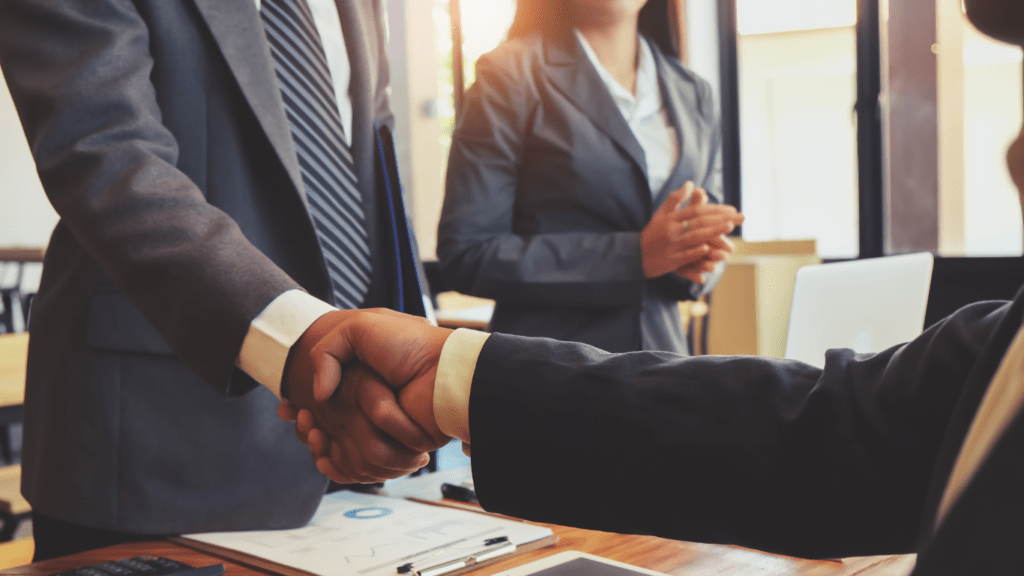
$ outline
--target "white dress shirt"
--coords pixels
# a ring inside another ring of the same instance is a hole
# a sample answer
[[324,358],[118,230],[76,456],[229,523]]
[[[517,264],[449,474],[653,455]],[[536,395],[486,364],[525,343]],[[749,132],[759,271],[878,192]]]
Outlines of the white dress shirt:
[[[300,290],[290,290],[278,296],[252,321],[235,364],[279,397],[288,352],[310,325],[323,315],[336,308]],[[331,75],[346,142],[351,145],[351,137],[353,110],[349,90],[351,70],[336,4],[333,0],[306,0],[325,51],[328,68]],[[255,0],[256,8],[260,10],[261,0]]]
[[577,30],[576,35],[589,59],[595,68],[644,152],[648,180],[652,196],[656,196],[669,177],[679,158],[680,148],[676,130],[670,119],[659,85],[656,65],[651,48],[646,40],[639,36],[636,88],[635,94],[623,87],[607,70],[601,63],[586,38]]

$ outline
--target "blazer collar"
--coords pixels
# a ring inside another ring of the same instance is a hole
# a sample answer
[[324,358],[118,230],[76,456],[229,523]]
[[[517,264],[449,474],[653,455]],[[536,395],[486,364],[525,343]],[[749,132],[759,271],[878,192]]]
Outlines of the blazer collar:
[[377,120],[375,95],[378,82],[379,62],[383,55],[370,50],[371,46],[384,49],[369,40],[376,31],[368,28],[368,24],[375,21],[375,15],[366,13],[368,2],[357,2],[350,0],[335,0],[341,24],[351,71],[349,93],[353,110],[351,146],[356,173],[364,198],[364,205],[368,220],[375,211],[373,200],[376,139],[373,123]]
[[[305,201],[304,186],[270,51],[259,15],[253,1],[227,2],[223,0],[195,0],[197,5],[240,88],[277,155],[286,169],[298,194]],[[368,217],[373,214],[374,144],[373,122],[375,118],[374,100],[376,62],[380,55],[369,53],[368,36],[374,32],[367,29],[367,23],[372,21],[373,15],[367,15],[362,3],[345,0],[336,0],[348,57],[351,64],[350,95],[353,107],[352,152],[358,180],[364,195]]]
[[301,197],[305,198],[301,173],[279,89],[270,51],[264,35],[263,25],[252,1],[228,2],[221,0],[196,0],[196,5],[210,30],[245,98],[252,109],[259,123]]
[[684,95],[678,86],[671,85],[670,80],[674,76],[669,68],[669,62],[656,44],[651,43],[651,51],[655,61],[659,86],[663,100],[668,112],[670,122],[675,129],[679,150],[679,156],[662,189],[654,192],[653,206],[660,206],[671,192],[680,187],[687,180],[694,180],[695,185],[700,186],[701,182],[697,181],[697,176],[694,172],[692,159],[699,157],[700,152],[696,147],[696,143],[686,138],[682,117],[686,110],[695,110],[696,103],[693,97],[693,91],[686,91],[687,102],[683,101]]
[[640,171],[646,175],[646,159],[642,147],[636,139],[599,75],[573,33],[567,37],[545,38],[544,49],[548,75],[555,87],[572,102],[603,132],[625,151]]

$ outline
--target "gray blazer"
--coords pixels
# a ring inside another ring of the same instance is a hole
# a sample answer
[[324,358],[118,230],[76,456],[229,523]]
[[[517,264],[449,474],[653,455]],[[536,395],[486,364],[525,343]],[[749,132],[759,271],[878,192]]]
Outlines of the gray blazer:
[[639,234],[667,195],[690,179],[707,190],[713,202],[721,201],[720,137],[710,86],[674,59],[654,48],[660,87],[680,141],[680,159],[662,189],[651,197],[643,151],[576,37],[555,39],[536,35],[511,41],[478,60],[476,82],[466,93],[465,104],[454,135],[449,160],[446,195],[439,227],[438,256],[446,279],[456,291],[497,300],[490,327],[492,331],[584,342],[609,351],[656,350],[687,351],[676,302],[691,299],[716,283],[721,272],[710,276],[706,286],[697,286],[672,274],[649,280],[643,274]]
[[[48,195],[61,218],[48,249],[40,291],[33,308],[25,409],[23,492],[35,511],[69,522],[115,530],[154,534],[299,526],[314,513],[326,484],[289,424],[276,418],[276,398],[233,366],[250,321],[278,294],[298,287],[325,298],[327,281],[313,228],[305,207],[301,177],[260,19],[252,0],[124,0],[66,1],[6,0],[0,3],[0,60]],[[353,152],[375,252],[377,241],[373,122],[390,123],[379,3],[372,0],[337,0],[352,69]],[[377,260],[368,305],[382,305],[387,281]]]

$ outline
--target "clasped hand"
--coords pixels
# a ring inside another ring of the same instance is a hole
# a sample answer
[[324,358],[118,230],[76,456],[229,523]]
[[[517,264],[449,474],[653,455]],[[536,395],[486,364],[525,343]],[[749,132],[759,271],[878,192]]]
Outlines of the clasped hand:
[[[644,274],[649,279],[673,272],[693,282],[704,283],[705,274],[714,270],[718,262],[725,260],[733,252],[733,246],[726,236],[744,221],[744,216],[733,207],[727,205],[709,204],[707,194],[702,188],[695,188],[693,182],[687,182],[683,187],[673,192],[655,213],[641,234],[641,248]],[[684,208],[678,207],[686,201]]]
[[278,408],[280,418],[295,422],[297,435],[309,448],[319,470],[337,483],[370,483],[403,476],[421,468],[428,462],[427,452],[445,445],[450,439],[438,428],[433,416],[433,387],[441,350],[450,330],[433,327],[426,320],[384,309],[330,312],[313,324],[293,348],[286,373],[288,399]]

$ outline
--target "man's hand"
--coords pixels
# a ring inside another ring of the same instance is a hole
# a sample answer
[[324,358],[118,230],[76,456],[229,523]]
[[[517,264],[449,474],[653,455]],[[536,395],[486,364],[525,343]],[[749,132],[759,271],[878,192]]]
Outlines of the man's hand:
[[[419,318],[381,310],[360,310],[326,335],[310,352],[317,365],[314,388],[314,400],[322,401],[332,397],[342,380],[343,365],[355,360],[367,366],[387,385],[400,391],[400,401],[403,409],[426,433],[434,443],[433,449],[449,441],[436,425],[433,413],[433,389],[442,348],[452,330],[435,327]],[[357,383],[368,385],[361,376]]]
[[[400,407],[394,393],[380,382],[380,378],[366,367],[353,365],[346,368],[343,382],[340,365],[333,359],[330,385],[320,385],[315,382],[321,371],[313,359],[323,359],[323,351],[312,352],[324,339],[333,337],[332,331],[359,316],[374,316],[381,319],[393,315],[416,325],[426,321],[387,310],[370,311],[337,311],[324,315],[308,329],[292,349],[286,372],[287,402],[279,408],[279,416],[287,420],[295,420],[298,438],[306,443],[314,424],[334,440],[328,469],[318,462],[318,467],[339,483],[372,482],[403,476],[420,468],[429,461],[426,452],[436,448],[437,441],[409,418]],[[316,458],[323,453],[311,450]]]

